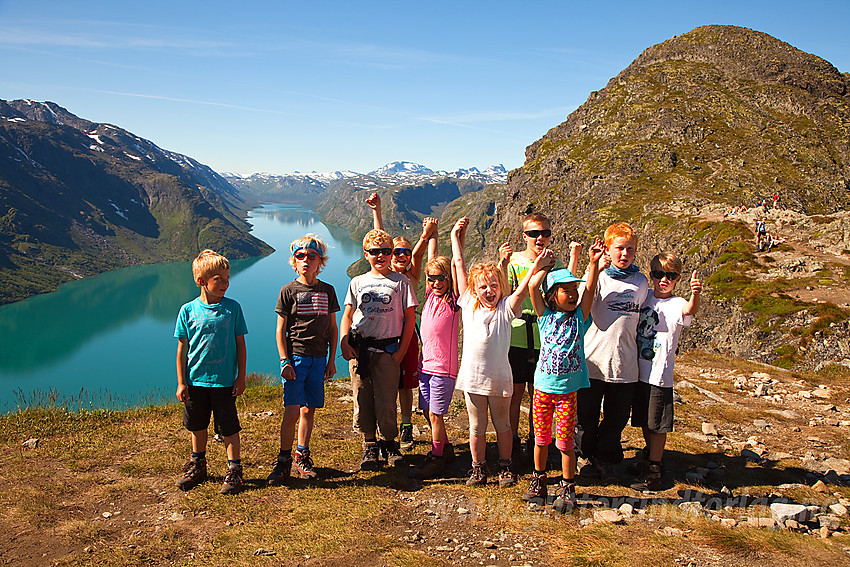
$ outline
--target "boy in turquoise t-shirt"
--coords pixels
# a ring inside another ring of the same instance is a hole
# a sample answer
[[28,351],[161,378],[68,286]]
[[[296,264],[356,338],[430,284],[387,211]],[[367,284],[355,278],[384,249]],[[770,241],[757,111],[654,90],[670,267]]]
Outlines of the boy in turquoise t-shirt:
[[178,315],[174,335],[178,339],[177,360],[177,399],[184,404],[183,425],[191,432],[192,454],[177,485],[181,490],[189,490],[207,478],[206,450],[210,413],[214,418],[214,430],[222,436],[227,452],[228,468],[221,490],[222,495],[238,492],[243,484],[239,432],[241,428],[237,414],[235,400],[245,390],[246,352],[244,336],[247,332],[246,323],[240,306],[236,301],[223,297],[229,285],[229,264],[227,259],[211,250],[203,250],[193,262],[193,277],[201,292],[198,298],[182,306]]

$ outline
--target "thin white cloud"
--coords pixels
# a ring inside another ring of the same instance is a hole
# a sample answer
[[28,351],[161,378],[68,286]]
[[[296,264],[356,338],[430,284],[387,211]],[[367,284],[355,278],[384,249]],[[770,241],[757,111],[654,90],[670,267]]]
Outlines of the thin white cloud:
[[[205,50],[230,50],[236,48],[232,43],[218,40],[190,38],[187,33],[179,33],[179,30],[169,29],[135,30],[135,26],[116,24],[109,25],[99,24],[110,31],[90,30],[70,33],[39,25],[0,25],[0,45],[11,46],[23,46],[72,47],[94,49],[108,48],[113,49],[162,49]],[[68,24],[59,26],[64,29],[80,27]],[[128,28],[128,33],[116,33],[116,29]],[[152,31],[157,32],[152,34],[134,33],[138,31]]]
[[189,99],[140,93],[134,93],[115,91],[91,89],[86,89],[91,92],[95,92],[104,94],[129,97],[149,99],[191,104],[195,104],[256,112],[293,116],[296,114],[279,110],[238,105],[213,101],[208,101],[193,99]]

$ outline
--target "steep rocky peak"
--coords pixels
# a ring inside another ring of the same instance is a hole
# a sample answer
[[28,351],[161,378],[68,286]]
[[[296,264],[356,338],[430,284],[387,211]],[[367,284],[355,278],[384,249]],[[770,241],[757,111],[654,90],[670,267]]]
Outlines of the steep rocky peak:
[[747,28],[733,26],[711,25],[701,27],[648,48],[627,68],[612,81],[617,81],[656,64],[668,61],[685,61],[708,64],[737,78],[748,76],[751,80],[797,87],[817,96],[846,96],[850,90],[847,77],[827,61],[815,55],[804,52],[770,35]]

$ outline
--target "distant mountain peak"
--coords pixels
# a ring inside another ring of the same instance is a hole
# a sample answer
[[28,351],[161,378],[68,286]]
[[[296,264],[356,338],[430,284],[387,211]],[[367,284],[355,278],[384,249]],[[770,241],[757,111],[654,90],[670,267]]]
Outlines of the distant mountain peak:
[[402,174],[429,175],[433,174],[434,171],[420,164],[406,161],[395,161],[371,172],[367,175],[380,176]]

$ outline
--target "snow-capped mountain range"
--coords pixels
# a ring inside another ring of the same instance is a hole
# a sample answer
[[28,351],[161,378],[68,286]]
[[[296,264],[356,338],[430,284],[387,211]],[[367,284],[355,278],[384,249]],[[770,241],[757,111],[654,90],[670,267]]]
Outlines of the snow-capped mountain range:
[[355,185],[359,185],[357,177],[362,178],[362,187],[373,185],[377,179],[383,185],[402,183],[414,184],[441,178],[469,179],[485,184],[504,184],[507,180],[507,171],[503,165],[493,165],[482,171],[475,167],[453,171],[433,170],[420,164],[406,161],[396,161],[367,173],[361,173],[349,170],[328,172],[312,172],[306,173],[297,171],[287,174],[255,173],[247,177],[231,173],[221,174],[231,182],[261,181],[278,183],[295,182],[306,185],[311,185],[320,190],[326,188],[330,182],[351,178]]

